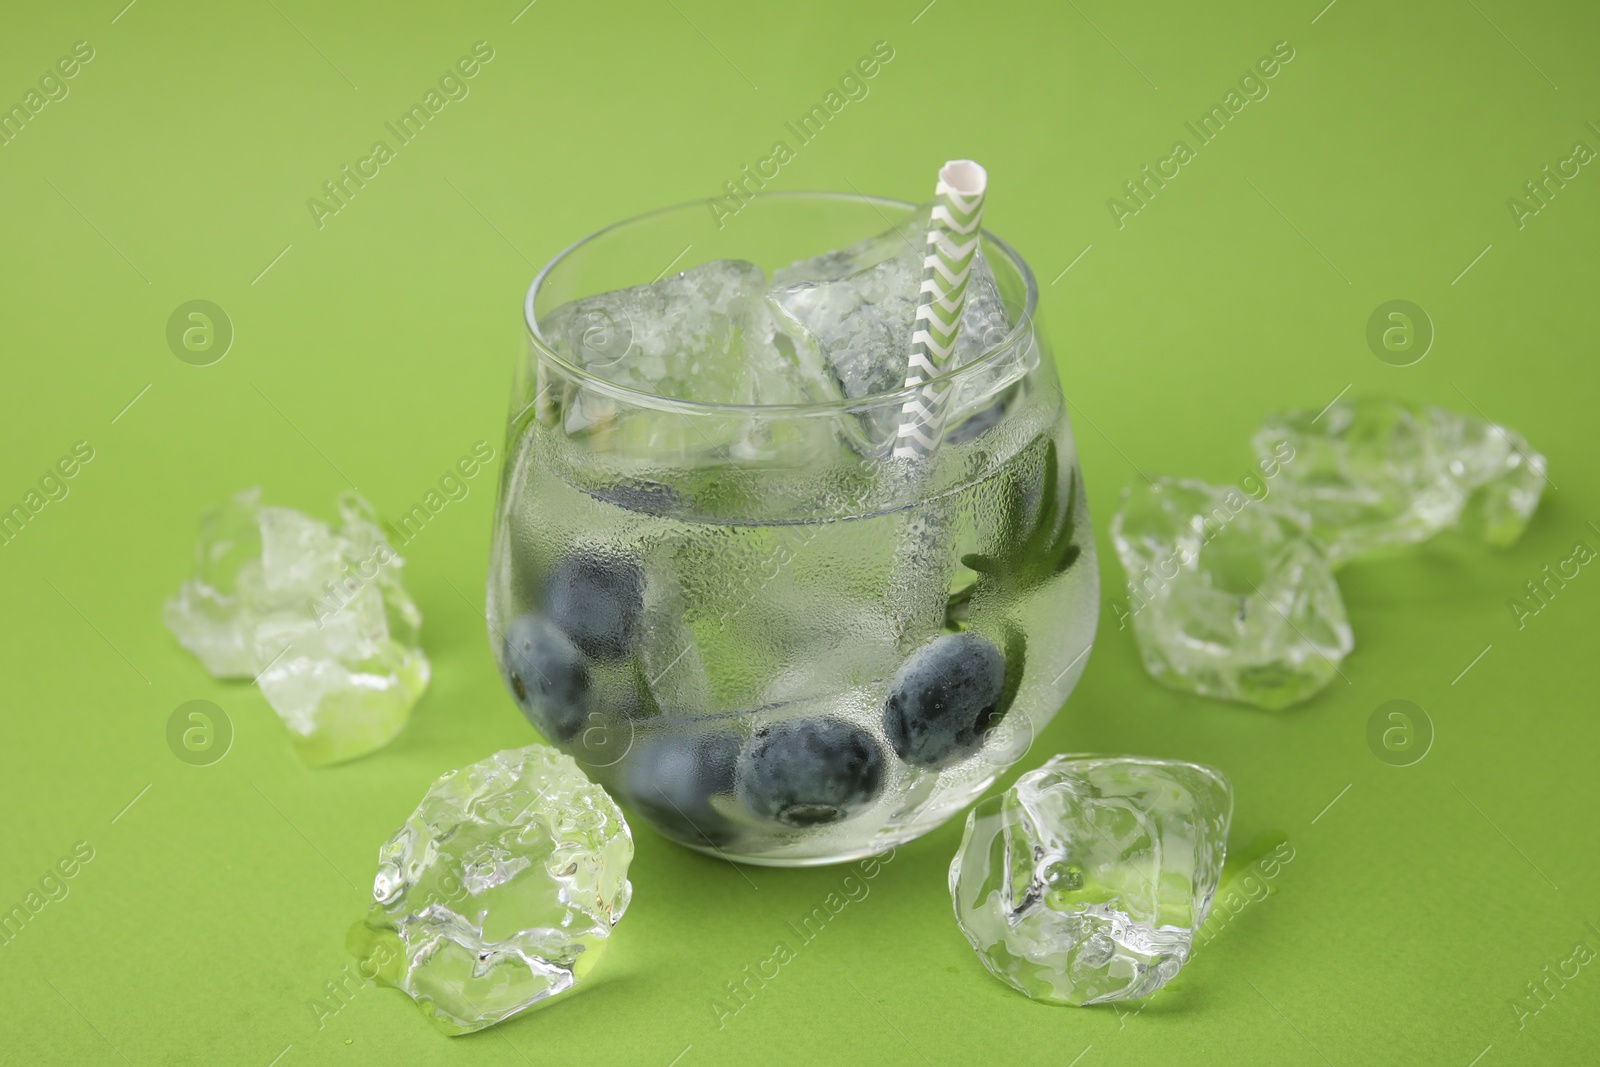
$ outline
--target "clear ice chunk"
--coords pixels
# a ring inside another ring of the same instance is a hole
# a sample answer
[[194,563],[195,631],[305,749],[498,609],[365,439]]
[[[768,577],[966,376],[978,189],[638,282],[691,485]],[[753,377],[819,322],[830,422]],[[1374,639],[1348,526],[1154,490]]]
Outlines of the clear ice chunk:
[[247,489],[202,517],[195,573],[164,606],[164,621],[179,641],[217,678],[255,678],[265,698],[287,726],[296,749],[309,764],[318,765],[356,758],[384,745],[400,732],[429,681],[429,664],[419,645],[420,613],[400,582],[401,560],[385,539],[372,506],[353,492],[342,493],[338,505],[342,521],[339,529],[292,509],[261,505],[259,488]]
[[1519,433],[1486,420],[1436,407],[1428,410],[1443,451],[1449,457],[1450,471],[1467,493],[1459,525],[1472,531],[1493,547],[1508,547],[1519,539],[1539,504],[1549,463]]
[[[590,296],[557,307],[540,319],[540,333],[566,358],[608,382],[656,395],[712,403],[769,404],[798,402],[813,398],[799,389],[793,361],[785,356],[788,339],[779,337],[763,296],[767,281],[760,266],[741,260],[717,260],[700,264],[656,282]],[[590,405],[607,410],[605,399],[595,399]]]
[[1256,499],[1233,487],[1215,487],[1194,481],[1160,478],[1131,488],[1111,523],[1111,535],[1128,580],[1129,605],[1118,613],[1130,624],[1146,670],[1157,680],[1176,689],[1278,709],[1306,700],[1327,685],[1354,644],[1342,599],[1323,546],[1311,536],[1308,517],[1270,498]]
[[[916,309],[919,302],[929,211],[925,206],[896,228],[842,249],[827,252],[776,271],[767,298],[774,310],[778,328],[792,338],[801,375],[826,395],[853,399],[898,389],[904,385]],[[980,250],[974,257],[952,366],[968,363],[1003,339],[1009,330],[1008,317],[992,271]],[[887,409],[874,414],[870,434],[891,432],[899,412]]]
[[1503,547],[1517,540],[1537,506],[1547,463],[1520,435],[1482,419],[1436,407],[1380,396],[1338,401],[1323,412],[1297,411],[1270,416],[1253,437],[1254,449],[1264,462],[1281,463],[1280,490],[1295,506],[1310,514],[1315,534],[1327,545],[1335,564],[1426,539],[1465,520],[1490,544]]
[[961,845],[949,868],[949,884],[958,923],[989,972],[1026,995],[1050,1003],[1085,1005],[1147,996],[1172,979],[1188,959],[1194,934],[1204,921],[1221,874],[1232,808],[1232,786],[1218,770],[1195,764],[1135,757],[1059,756],[1020,777],[1011,789],[978,805],[969,815]]
[[592,972],[632,896],[627,870],[633,855],[633,840],[623,815],[605,791],[585,778],[572,758],[544,745],[504,751],[436,779],[413,814],[380,849],[371,912],[349,932],[348,946],[366,973],[406,993],[440,1031],[454,1035],[480,1030],[574,987]]

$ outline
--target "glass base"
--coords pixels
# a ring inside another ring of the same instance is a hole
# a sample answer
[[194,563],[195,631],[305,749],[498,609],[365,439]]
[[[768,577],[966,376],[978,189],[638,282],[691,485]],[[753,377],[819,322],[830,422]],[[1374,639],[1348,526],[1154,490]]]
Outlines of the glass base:
[[928,832],[931,827],[917,829],[902,836],[881,841],[872,841],[869,846],[835,855],[815,856],[750,855],[737,854],[700,845],[683,845],[685,847],[709,856],[735,863],[777,868],[817,867],[847,863],[887,853]]
[[882,828],[868,840],[848,845],[841,843],[838,850],[816,854],[790,854],[779,850],[750,854],[667,838],[699,853],[733,862],[766,867],[813,867],[843,864],[889,852],[931,832],[961,813],[993,783],[997,774],[991,774],[981,779],[971,782],[958,792],[941,798],[937,811],[924,811],[908,818],[901,825]]

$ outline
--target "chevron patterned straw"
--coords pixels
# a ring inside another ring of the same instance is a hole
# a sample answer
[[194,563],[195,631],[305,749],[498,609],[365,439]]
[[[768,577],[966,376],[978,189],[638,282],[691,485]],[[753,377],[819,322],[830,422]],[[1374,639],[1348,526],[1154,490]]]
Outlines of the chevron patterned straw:
[[949,369],[959,333],[970,270],[978,243],[987,179],[986,169],[971,160],[948,161],[939,173],[928,232],[922,284],[914,324],[905,387],[922,387],[903,404],[893,453],[896,457],[921,459],[935,451],[942,437],[948,384],[924,384]]

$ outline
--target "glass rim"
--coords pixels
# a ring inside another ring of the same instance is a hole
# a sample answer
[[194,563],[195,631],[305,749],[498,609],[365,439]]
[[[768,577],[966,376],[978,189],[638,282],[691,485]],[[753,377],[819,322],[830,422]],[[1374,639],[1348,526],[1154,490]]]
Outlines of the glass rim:
[[[1036,280],[1028,264],[1014,248],[986,228],[980,230],[981,239],[999,251],[1016,270],[1024,283],[1024,304],[1020,316],[1001,341],[985,349],[978,357],[913,386],[904,386],[859,397],[784,404],[737,404],[672,397],[626,386],[596,374],[563,357],[539,332],[534,304],[548,275],[578,250],[612,232],[661,215],[705,205],[702,200],[691,200],[653,209],[610,224],[564,247],[537,272],[524,299],[524,320],[529,339],[539,356],[594,390],[618,400],[660,410],[705,413],[778,413],[796,415],[849,414],[906,402],[932,382],[953,386],[970,374],[988,366],[1003,353],[1013,348],[1031,328],[1038,297]],[[884,206],[899,210],[913,210],[920,205],[892,198],[831,191],[786,190],[756,192],[752,199],[829,199]]]

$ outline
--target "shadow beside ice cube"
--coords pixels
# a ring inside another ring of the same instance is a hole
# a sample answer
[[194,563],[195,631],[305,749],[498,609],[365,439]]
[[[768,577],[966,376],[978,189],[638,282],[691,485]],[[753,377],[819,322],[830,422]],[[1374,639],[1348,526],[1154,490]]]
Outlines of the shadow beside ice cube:
[[989,972],[1032,999],[1079,1006],[1148,996],[1172,979],[1187,960],[1195,933],[1204,922],[1220,878],[1232,811],[1232,788],[1226,777],[1213,768],[1189,763],[1128,757],[1059,755],[1021,777],[1011,789],[978,805],[969,815],[961,846],[950,866],[949,883],[958,924]]

